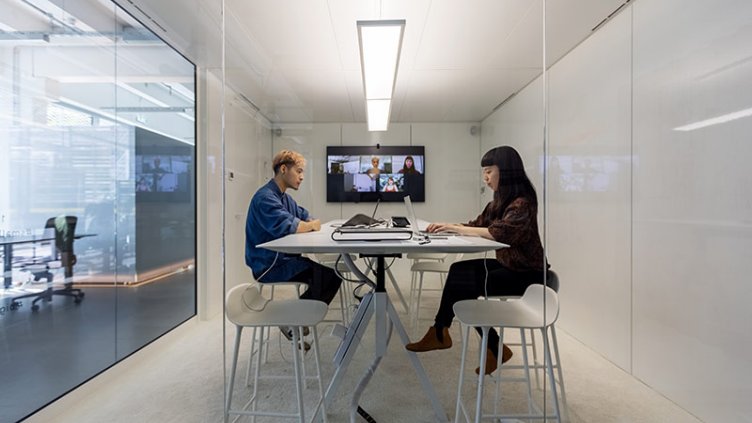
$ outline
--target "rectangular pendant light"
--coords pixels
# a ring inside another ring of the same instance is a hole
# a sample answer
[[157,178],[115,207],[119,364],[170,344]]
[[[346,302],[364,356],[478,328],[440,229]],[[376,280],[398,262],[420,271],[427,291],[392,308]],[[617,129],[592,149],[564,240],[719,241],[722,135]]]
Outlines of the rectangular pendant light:
[[388,127],[389,117],[390,112],[391,100],[387,99],[375,99],[373,100],[366,100],[366,106],[368,126],[368,131],[386,131]]
[[357,21],[362,73],[363,80],[369,131],[384,131],[388,128],[391,100],[395,84],[405,24],[405,20],[378,20],[376,21]]

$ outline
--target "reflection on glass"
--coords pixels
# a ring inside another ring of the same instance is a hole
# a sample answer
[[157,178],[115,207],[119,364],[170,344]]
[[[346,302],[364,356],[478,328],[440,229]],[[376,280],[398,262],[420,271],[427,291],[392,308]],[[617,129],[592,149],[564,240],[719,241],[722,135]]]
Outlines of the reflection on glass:
[[195,121],[194,66],[132,18],[109,4],[105,7],[84,1],[66,1],[61,7],[47,1],[32,7],[20,0],[3,0],[0,4],[0,144],[0,246],[3,282],[0,291],[0,369],[8,383],[0,385],[1,421],[18,421],[195,314],[195,197]]
[[[548,161],[548,179],[549,189],[553,192],[613,192],[622,181],[619,176],[625,167],[629,166],[629,157],[623,156],[612,156],[550,155]],[[543,159],[542,156],[540,168],[543,169]]]

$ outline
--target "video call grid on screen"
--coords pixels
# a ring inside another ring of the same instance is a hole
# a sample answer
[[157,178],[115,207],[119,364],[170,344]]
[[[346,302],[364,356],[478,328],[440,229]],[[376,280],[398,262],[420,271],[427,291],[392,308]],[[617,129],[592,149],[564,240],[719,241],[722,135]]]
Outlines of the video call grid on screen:
[[190,167],[191,156],[163,155],[137,155],[136,166],[136,192],[183,192],[188,190],[188,185],[186,180]]
[[191,197],[191,180],[193,156],[189,149],[182,147],[149,147],[137,148],[135,159],[135,189],[137,201],[154,202],[189,201]]
[[327,150],[327,201],[332,202],[389,201],[401,201],[404,196],[408,194],[417,201],[424,201],[425,183],[425,148],[421,146],[329,146]]

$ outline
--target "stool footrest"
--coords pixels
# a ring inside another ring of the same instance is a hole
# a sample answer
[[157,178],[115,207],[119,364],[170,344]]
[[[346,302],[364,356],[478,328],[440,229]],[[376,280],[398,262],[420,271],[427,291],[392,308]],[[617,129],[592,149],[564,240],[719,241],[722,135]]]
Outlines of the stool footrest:
[[552,414],[544,415],[514,414],[510,415],[506,414],[483,414],[481,419],[509,419],[524,420],[537,419],[544,420],[553,419],[557,419],[557,415],[550,415]]
[[240,415],[253,416],[281,417],[286,418],[299,418],[299,414],[283,413],[268,412],[258,411],[236,410],[229,410],[228,414]]

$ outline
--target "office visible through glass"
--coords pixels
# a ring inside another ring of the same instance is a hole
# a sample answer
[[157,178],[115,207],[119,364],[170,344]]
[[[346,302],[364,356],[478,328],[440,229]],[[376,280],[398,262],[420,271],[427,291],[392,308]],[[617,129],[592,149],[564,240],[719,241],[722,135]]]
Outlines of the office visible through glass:
[[0,385],[0,420],[17,422],[178,325],[196,313],[195,256],[195,66],[114,4],[102,3],[95,8],[83,0],[62,3],[1,0],[0,33],[0,237],[3,281],[0,290],[0,368],[7,383]]

